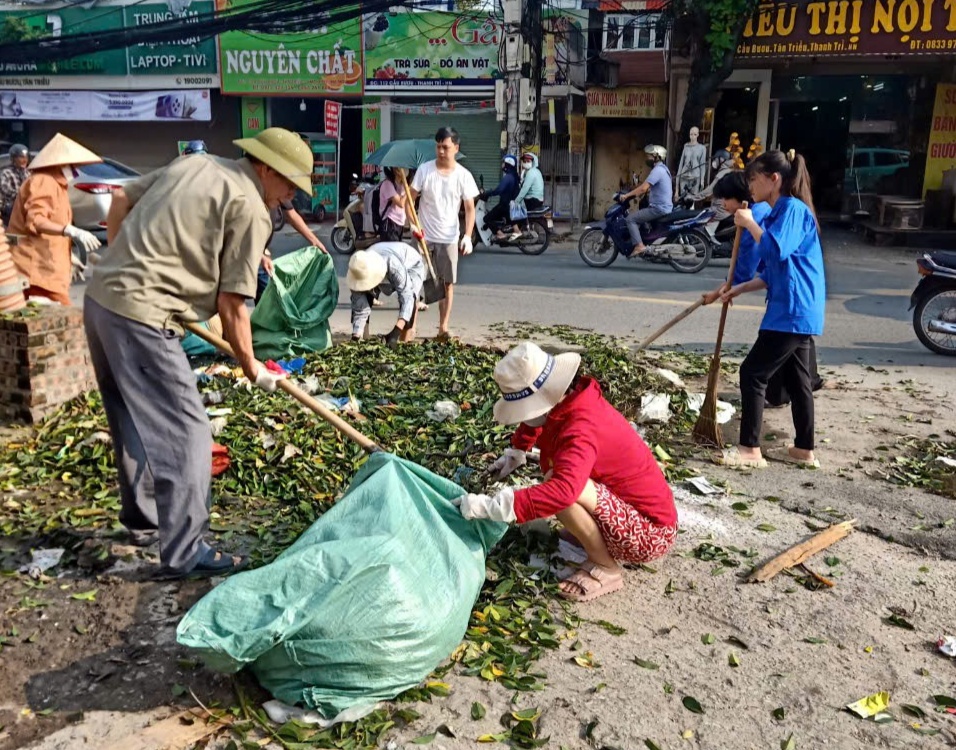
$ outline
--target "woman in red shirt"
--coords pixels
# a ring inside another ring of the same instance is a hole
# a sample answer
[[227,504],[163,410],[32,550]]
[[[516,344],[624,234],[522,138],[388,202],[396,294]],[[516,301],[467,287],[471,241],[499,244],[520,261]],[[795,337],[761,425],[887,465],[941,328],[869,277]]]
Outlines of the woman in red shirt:
[[600,386],[593,378],[577,375],[581,360],[578,354],[549,355],[532,343],[523,343],[511,350],[496,366],[494,376],[503,394],[493,411],[500,424],[520,424],[512,439],[512,445],[493,466],[501,480],[526,462],[525,452],[537,445],[541,452],[541,468],[545,475],[544,482],[526,489],[505,488],[493,496],[468,494],[457,501],[464,518],[524,523],[539,518],[555,516],[589,556],[587,561],[560,586],[565,597],[582,603],[623,588],[621,562],[645,562],[662,556],[672,547],[677,535],[677,516],[671,491],[648,446],[640,438],[624,417],[603,398]]

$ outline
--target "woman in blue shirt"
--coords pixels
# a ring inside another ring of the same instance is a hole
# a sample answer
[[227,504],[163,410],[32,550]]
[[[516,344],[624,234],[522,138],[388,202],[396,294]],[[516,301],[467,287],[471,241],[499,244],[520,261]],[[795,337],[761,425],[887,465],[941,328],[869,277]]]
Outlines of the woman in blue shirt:
[[755,201],[768,203],[772,209],[760,225],[750,209],[737,209],[734,223],[753,236],[762,268],[753,279],[735,284],[720,296],[725,301],[731,301],[742,293],[767,289],[767,308],[756,342],[741,367],[742,416],[739,447],[723,452],[717,462],[725,465],[758,468],[767,466],[759,447],[766,387],[774,374],[780,371],[791,397],[791,408],[795,429],[794,446],[770,457],[806,466],[820,467],[814,453],[814,411],[811,368],[811,337],[823,333],[826,289],[822,251],[810,187],[810,180],[803,157],[791,152],[770,151],[753,160],[745,171]]

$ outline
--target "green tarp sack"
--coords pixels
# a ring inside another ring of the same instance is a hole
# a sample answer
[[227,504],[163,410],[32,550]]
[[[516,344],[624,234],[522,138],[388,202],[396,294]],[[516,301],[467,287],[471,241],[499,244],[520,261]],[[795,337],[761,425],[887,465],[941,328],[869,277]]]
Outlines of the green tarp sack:
[[485,556],[506,532],[506,524],[465,520],[451,501],[465,493],[461,486],[391,454],[376,453],[363,465],[346,494],[270,565],[232,576],[196,603],[177,627],[177,642],[200,652],[206,664],[219,671],[234,672],[249,664],[263,687],[283,702],[318,710],[328,720],[343,711],[390,699],[418,684],[460,645],[485,577]]
[[274,274],[251,316],[254,351],[259,360],[286,358],[325,350],[331,346],[331,331],[328,321],[338,302],[338,283],[331,257],[316,247],[307,247],[274,260]]
[[[211,356],[218,353],[216,347],[195,334],[187,332],[181,340],[182,348],[188,357]],[[208,322],[203,322],[199,324],[204,329],[208,330],[209,326]]]

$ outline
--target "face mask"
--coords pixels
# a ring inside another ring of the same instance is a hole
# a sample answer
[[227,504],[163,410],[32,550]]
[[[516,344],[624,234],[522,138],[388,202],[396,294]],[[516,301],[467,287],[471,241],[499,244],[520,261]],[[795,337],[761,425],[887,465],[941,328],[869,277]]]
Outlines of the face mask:
[[647,159],[645,163],[649,167],[653,168],[656,164],[655,160],[651,159]]
[[525,420],[524,424],[531,427],[538,427],[544,425],[547,420],[548,412],[544,414],[539,416],[532,419]]
[[70,165],[65,165],[61,167],[62,173],[64,177],[68,182],[73,180],[74,176],[73,169]]

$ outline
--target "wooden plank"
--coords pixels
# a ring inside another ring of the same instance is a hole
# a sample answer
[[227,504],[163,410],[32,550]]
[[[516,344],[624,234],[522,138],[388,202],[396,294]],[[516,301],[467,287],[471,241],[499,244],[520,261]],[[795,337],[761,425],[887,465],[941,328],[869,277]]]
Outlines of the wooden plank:
[[225,716],[218,721],[213,721],[201,710],[197,708],[177,713],[147,726],[134,735],[114,739],[106,744],[97,746],[97,750],[185,750],[197,742],[223,730],[234,719],[230,716]]
[[749,577],[749,582],[766,582],[785,569],[796,567],[817,553],[846,537],[854,527],[856,519],[833,525],[815,535],[809,539],[792,547],[773,558]]

